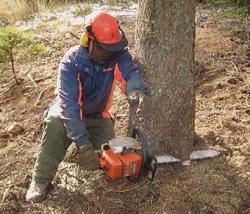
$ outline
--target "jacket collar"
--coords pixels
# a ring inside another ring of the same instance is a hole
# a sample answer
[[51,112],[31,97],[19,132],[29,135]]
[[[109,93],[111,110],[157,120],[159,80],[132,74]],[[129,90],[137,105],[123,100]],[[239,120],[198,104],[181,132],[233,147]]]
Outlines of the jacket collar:
[[[84,69],[84,72],[94,77],[96,76],[96,72],[95,70],[93,61],[90,60],[89,53],[87,49],[81,46],[79,46],[79,49],[77,55],[75,56],[76,58],[76,65],[79,70],[83,70],[84,67],[86,67],[86,69]],[[109,63],[103,64],[101,65],[101,69],[113,68],[115,66],[115,62],[111,62]]]

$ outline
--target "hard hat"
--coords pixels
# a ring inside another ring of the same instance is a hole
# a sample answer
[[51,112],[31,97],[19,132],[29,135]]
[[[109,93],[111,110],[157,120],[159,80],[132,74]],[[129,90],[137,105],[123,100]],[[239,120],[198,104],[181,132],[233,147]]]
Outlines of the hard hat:
[[94,19],[91,23],[87,28],[88,36],[91,38],[96,40],[102,48],[103,48],[110,51],[119,51],[124,49],[128,44],[128,42],[124,33],[119,26],[117,20],[112,16],[107,13],[103,12],[102,12],[94,18]]

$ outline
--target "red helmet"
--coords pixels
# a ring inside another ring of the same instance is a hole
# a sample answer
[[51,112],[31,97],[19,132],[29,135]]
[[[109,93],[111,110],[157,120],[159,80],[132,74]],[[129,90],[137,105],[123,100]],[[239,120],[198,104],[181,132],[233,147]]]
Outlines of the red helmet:
[[103,12],[101,13],[95,17],[90,26],[91,26],[90,33],[90,39],[91,37],[91,33],[92,33],[95,40],[105,49],[112,51],[119,51],[124,49],[128,44],[128,42],[126,38],[124,33],[119,26],[117,20],[112,16],[107,13]]

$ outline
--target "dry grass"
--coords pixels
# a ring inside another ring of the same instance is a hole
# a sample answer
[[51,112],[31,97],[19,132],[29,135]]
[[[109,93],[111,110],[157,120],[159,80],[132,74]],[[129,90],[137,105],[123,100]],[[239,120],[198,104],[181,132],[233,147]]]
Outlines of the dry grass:
[[[23,20],[27,19],[31,16],[36,12],[44,12],[57,6],[61,6],[68,5],[72,3],[76,3],[83,2],[82,0],[0,0],[0,21],[4,21],[11,24],[14,23],[19,20]],[[127,3],[133,1],[131,0],[106,0],[105,2],[108,4],[114,5]],[[81,13],[85,14],[89,13],[90,9],[88,8],[83,9],[79,8],[79,10],[75,13]],[[85,3],[94,3],[101,2],[101,0],[85,0]]]
[[5,21],[12,23],[20,19],[25,19],[29,17],[34,11],[34,8],[25,0],[10,0],[6,1],[3,1],[0,6],[1,16]]
[[82,7],[79,5],[77,5],[77,8],[75,12],[74,13],[75,16],[82,16],[84,17],[92,12],[92,7],[90,5],[86,5],[83,7]]
[[38,12],[39,11],[43,12],[53,7],[55,1],[51,0],[30,0],[32,1],[26,0],[4,0],[0,2],[0,19],[1,19],[9,23],[13,23],[17,21],[18,20],[24,20],[30,17],[34,12]]
[[3,19],[5,22],[7,19],[8,16],[9,18],[9,12],[8,11],[7,4],[3,1],[1,2],[0,3],[0,17],[1,21]]

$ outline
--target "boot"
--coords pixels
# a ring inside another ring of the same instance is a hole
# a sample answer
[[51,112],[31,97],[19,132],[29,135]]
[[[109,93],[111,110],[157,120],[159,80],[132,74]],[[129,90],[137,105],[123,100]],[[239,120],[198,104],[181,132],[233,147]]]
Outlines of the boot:
[[38,183],[34,181],[32,181],[26,195],[26,202],[32,202],[36,203],[44,201],[46,198],[46,197],[51,190],[53,186],[52,185],[50,182],[42,183]]

